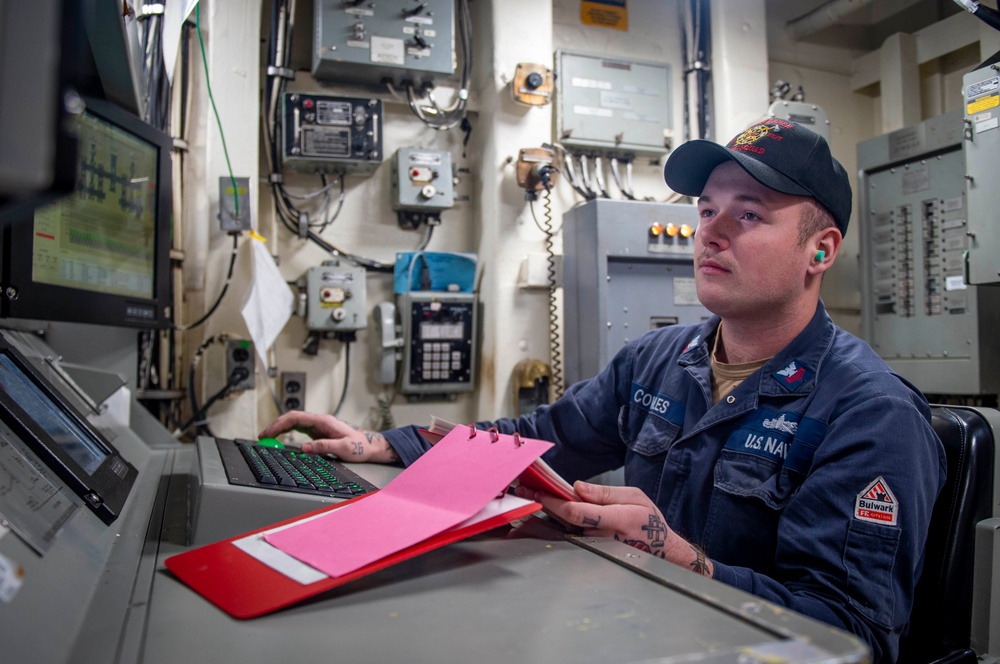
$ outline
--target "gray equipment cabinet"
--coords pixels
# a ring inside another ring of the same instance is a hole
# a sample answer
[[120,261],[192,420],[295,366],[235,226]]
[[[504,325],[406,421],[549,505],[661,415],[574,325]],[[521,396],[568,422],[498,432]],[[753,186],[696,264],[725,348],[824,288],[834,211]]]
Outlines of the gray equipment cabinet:
[[1000,349],[993,340],[1000,321],[1000,291],[992,287],[972,285],[968,277],[968,252],[974,241],[971,231],[975,216],[966,192],[966,146],[961,112],[953,112],[858,144],[858,180],[861,251],[862,321],[864,337],[892,368],[924,392],[939,395],[996,395],[1000,389]]
[[565,374],[567,385],[596,375],[625,344],[649,330],[670,325],[702,322],[711,314],[697,300],[693,272],[694,236],[698,221],[697,207],[690,205],[598,199],[576,207],[563,215],[563,259]]

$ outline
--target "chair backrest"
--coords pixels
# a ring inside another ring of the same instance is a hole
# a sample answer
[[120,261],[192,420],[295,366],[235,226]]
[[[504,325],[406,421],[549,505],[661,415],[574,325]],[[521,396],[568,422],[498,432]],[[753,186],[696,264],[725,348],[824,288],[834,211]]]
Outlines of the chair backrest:
[[995,449],[994,432],[983,409],[955,406],[932,406],[932,424],[944,446],[948,465],[947,481],[935,505],[930,526],[923,570],[916,591],[908,634],[901,641],[899,662],[961,661],[962,655],[976,659],[969,649],[970,643],[975,529],[978,522],[992,516],[993,472]]

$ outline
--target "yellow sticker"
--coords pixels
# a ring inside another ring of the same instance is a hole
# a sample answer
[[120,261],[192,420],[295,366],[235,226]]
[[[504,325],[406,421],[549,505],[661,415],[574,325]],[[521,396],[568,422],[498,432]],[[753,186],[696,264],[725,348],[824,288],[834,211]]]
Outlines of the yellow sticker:
[[616,29],[624,31],[628,31],[628,13],[625,0],[581,0],[581,22],[586,25]]
[[1000,106],[1000,95],[989,95],[976,100],[967,104],[967,113],[971,115],[982,111]]
[[266,238],[263,236],[257,233],[255,229],[250,231],[250,236],[254,239],[262,242],[266,242]]

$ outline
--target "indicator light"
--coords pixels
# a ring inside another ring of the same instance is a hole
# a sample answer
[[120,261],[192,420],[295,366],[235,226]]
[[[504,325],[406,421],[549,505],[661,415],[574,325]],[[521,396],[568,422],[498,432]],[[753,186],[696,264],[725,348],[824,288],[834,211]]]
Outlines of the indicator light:
[[679,230],[676,224],[672,223],[668,223],[666,227],[666,234],[670,237],[674,237],[677,235]]
[[664,228],[660,223],[655,223],[650,226],[649,230],[649,234],[654,237],[660,236],[663,232]]
[[687,224],[683,224],[680,228],[680,235],[685,238],[690,238],[694,234],[694,230],[691,226]]

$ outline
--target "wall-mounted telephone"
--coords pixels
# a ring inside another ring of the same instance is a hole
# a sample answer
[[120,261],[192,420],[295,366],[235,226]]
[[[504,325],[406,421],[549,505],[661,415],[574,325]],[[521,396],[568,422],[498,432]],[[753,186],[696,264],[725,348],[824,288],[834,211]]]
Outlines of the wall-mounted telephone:
[[477,300],[476,293],[427,291],[413,291],[396,295],[403,335],[403,355],[399,389],[402,394],[454,398],[454,393],[472,391],[475,383]]
[[394,303],[386,301],[377,304],[374,311],[375,326],[380,346],[376,379],[379,383],[388,385],[395,384],[397,380],[397,367],[402,358],[404,341],[399,335],[399,325],[397,320],[396,307]]

